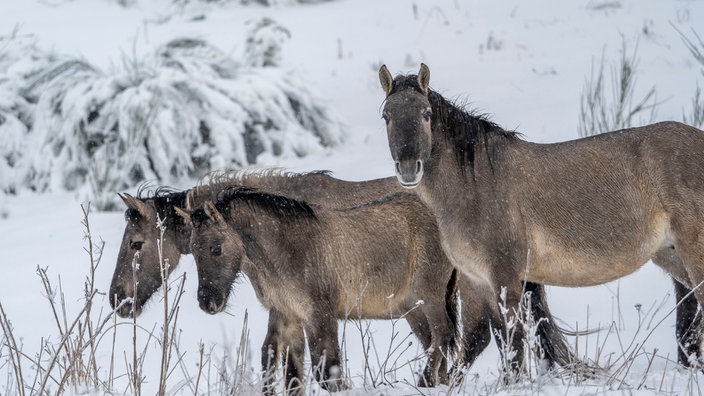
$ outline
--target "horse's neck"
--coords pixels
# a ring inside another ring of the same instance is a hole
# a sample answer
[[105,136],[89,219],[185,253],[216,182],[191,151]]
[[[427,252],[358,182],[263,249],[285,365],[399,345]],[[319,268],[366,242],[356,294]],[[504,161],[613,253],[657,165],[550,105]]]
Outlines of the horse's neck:
[[230,220],[230,227],[239,233],[252,266],[245,271],[248,276],[265,277],[278,276],[282,266],[289,266],[287,250],[291,248],[290,241],[293,235],[298,235],[302,230],[298,226],[276,216],[257,212],[250,208],[242,209],[242,213],[238,213],[239,218]]

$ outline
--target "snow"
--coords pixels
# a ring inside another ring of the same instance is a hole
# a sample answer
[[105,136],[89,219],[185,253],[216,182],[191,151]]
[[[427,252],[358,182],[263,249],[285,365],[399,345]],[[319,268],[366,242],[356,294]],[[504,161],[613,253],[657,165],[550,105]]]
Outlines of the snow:
[[[580,91],[601,54],[609,61],[618,61],[624,39],[630,49],[638,45],[637,96],[655,86],[660,101],[655,120],[680,119],[689,108],[697,83],[704,84],[701,66],[694,61],[680,37],[704,26],[704,2],[683,0],[661,1],[508,1],[495,2],[444,0],[429,2],[412,1],[342,0],[309,5],[241,6],[235,2],[193,3],[177,6],[166,0],[141,0],[126,8],[107,0],[40,1],[4,0],[0,17],[0,36],[17,35],[28,43],[26,52],[35,47],[81,59],[106,72],[118,69],[125,53],[140,59],[171,40],[193,36],[234,59],[244,52],[248,30],[266,16],[290,33],[275,58],[296,78],[291,89],[303,89],[345,126],[344,143],[333,149],[313,150],[306,156],[262,156],[258,162],[299,171],[330,169],[337,177],[359,181],[393,174],[380,108],[383,98],[376,73],[382,62],[394,73],[416,72],[421,61],[431,68],[431,87],[490,116],[504,128],[518,130],[529,141],[552,142],[577,138]],[[674,300],[670,279],[658,268],[649,263],[634,274],[608,285],[575,289],[548,287],[550,308],[568,329],[603,329],[597,333],[568,338],[578,345],[578,354],[620,367],[623,355],[636,354],[632,367],[580,385],[552,378],[540,378],[524,389],[503,389],[498,382],[500,357],[493,342],[471,369],[460,393],[505,394],[547,392],[555,394],[612,393],[698,393],[698,373],[675,367]],[[58,345],[60,336],[36,270],[44,267],[55,286],[61,285],[69,319],[78,313],[84,302],[83,286],[89,267],[80,204],[85,197],[81,192],[56,191],[40,195],[21,190],[17,195],[0,195],[0,301],[26,354],[35,355],[44,337]],[[172,294],[179,274],[186,272],[185,291],[181,300],[177,334],[184,364],[174,372],[168,388],[170,393],[194,393],[182,381],[184,369],[195,375],[201,341],[206,351],[213,350],[211,378],[225,350],[231,365],[241,347],[246,346],[247,376],[256,378],[259,368],[259,351],[268,319],[247,281],[237,285],[225,314],[207,315],[199,309],[195,294],[197,277],[192,257],[185,256],[172,276]],[[346,394],[416,394],[414,371],[421,369],[423,361],[401,367],[388,379],[399,381],[373,390],[368,387],[385,359],[385,351],[412,340],[413,345],[390,358],[388,363],[401,366],[421,353],[405,322],[340,323],[340,335],[344,330],[345,371],[354,385]],[[103,294],[108,290],[124,225],[122,212],[91,212],[90,221],[93,238],[105,241],[102,261],[96,272],[96,285]],[[131,357],[132,333],[129,320],[118,318],[116,330],[116,370],[125,373],[125,357]],[[157,392],[160,352],[154,343],[147,347],[145,395]],[[137,320],[141,327],[159,332],[163,312],[160,291]],[[4,146],[6,133],[19,134],[16,118],[0,125],[0,155],[24,148]],[[366,334],[371,334],[379,357],[369,356],[372,374],[363,369]],[[105,336],[99,345],[101,370],[107,370],[113,336]],[[14,79],[47,61],[38,54],[35,61],[15,64]],[[0,90],[0,118],[13,106],[26,106]],[[224,112],[231,111],[213,91],[203,94]],[[93,309],[104,317],[110,306],[102,294]],[[279,83],[261,75],[257,85],[267,89]],[[239,343],[246,311],[249,342]],[[114,392],[125,393],[127,380],[121,377]],[[445,387],[423,391],[433,395],[448,392]],[[137,333],[141,344],[148,338],[145,332]],[[213,124],[226,128],[225,117]],[[0,349],[0,360],[5,361],[7,351]],[[304,140],[296,150],[310,148]],[[14,185],[0,179],[0,186]],[[235,146],[232,155],[242,155]]]

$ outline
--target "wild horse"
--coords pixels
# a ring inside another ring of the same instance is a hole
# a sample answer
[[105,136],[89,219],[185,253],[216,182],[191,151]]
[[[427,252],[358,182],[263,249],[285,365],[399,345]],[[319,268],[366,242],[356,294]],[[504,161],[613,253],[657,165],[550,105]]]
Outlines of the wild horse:
[[[386,96],[383,113],[397,178],[403,187],[415,190],[436,216],[444,248],[454,265],[472,278],[490,283],[496,294],[505,286],[510,306],[517,306],[521,293],[521,279],[548,285],[574,287],[602,284],[632,273],[650,259],[669,273],[676,282],[678,297],[682,297],[686,288],[693,289],[695,298],[685,298],[678,311],[678,321],[693,320],[704,299],[704,288],[698,287],[704,279],[704,178],[704,132],[673,121],[592,136],[584,139],[552,144],[531,143],[483,118],[460,108],[429,88],[430,75],[428,67],[422,63],[419,74],[393,77],[384,65],[380,69],[379,78]],[[679,355],[681,364],[689,364],[688,354],[700,352],[699,317],[694,324],[678,322],[677,331],[685,348]]]
[[[389,178],[358,182],[349,182],[333,178],[327,172],[293,173],[268,169],[231,172],[221,172],[211,175],[208,182],[183,192],[177,192],[161,189],[151,193],[140,192],[137,198],[124,194],[123,199],[128,208],[125,214],[127,222],[111,288],[112,304],[122,304],[118,311],[121,316],[139,314],[143,305],[161,284],[160,263],[156,242],[160,236],[160,230],[155,226],[159,217],[166,226],[162,242],[162,256],[169,264],[169,274],[177,266],[181,255],[190,253],[189,238],[191,230],[176,213],[174,208],[185,208],[186,196],[189,192],[195,205],[199,205],[228,187],[237,186],[261,187],[267,190],[331,207],[356,206],[402,190],[394,178]],[[531,306],[535,318],[548,318],[539,324],[541,346],[548,362],[566,365],[576,361],[548,310],[542,286],[528,283],[525,288],[531,291]],[[484,325],[474,329],[468,321],[475,320],[479,312],[472,312],[474,304],[462,304],[464,335],[461,362],[470,365],[489,343],[488,327]],[[279,330],[281,314],[271,309],[268,331],[262,351],[262,365],[265,372],[269,372],[270,365],[278,362],[269,357],[271,351],[279,351],[288,341],[284,338],[303,332],[299,328],[295,334]],[[463,299],[476,299],[477,292],[469,279],[462,275],[459,279],[459,289]],[[422,321],[411,327],[425,347],[430,345],[430,332]],[[139,271],[132,270],[135,253],[139,253]],[[124,300],[134,295],[134,306]],[[287,374],[296,374],[292,369]],[[425,377],[429,375],[427,365]],[[483,318],[486,324],[490,318]],[[135,292],[134,284],[139,285]]]
[[[445,357],[452,355],[457,317],[451,296],[455,294],[455,282],[450,282],[454,269],[442,253],[433,217],[423,214],[423,205],[413,194],[401,193],[350,209],[327,209],[283,196],[246,188],[233,188],[224,191],[216,202],[207,201],[190,215],[178,210],[192,224],[191,247],[197,266],[199,282],[198,297],[202,309],[211,314],[224,310],[234,281],[242,274],[247,275],[261,303],[268,309],[274,309],[291,328],[304,328],[316,379],[328,390],[344,389],[338,340],[338,319],[405,319],[416,332],[430,331],[430,345],[424,345],[428,354],[428,375],[420,384],[434,386],[437,378],[447,384],[447,370],[442,368]],[[475,305],[470,311],[472,328],[489,328],[482,318],[494,318],[498,316],[489,300],[471,299],[465,303]],[[302,385],[303,356],[301,350],[289,354],[298,385]],[[396,231],[388,232],[389,221],[397,227]]]

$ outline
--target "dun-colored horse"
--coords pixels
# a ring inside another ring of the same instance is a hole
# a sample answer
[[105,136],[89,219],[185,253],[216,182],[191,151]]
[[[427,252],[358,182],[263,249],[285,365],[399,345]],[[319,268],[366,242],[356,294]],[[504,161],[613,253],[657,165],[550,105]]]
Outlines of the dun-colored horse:
[[[447,371],[442,364],[452,351],[457,318],[449,296],[455,294],[454,282],[448,282],[455,270],[442,252],[434,219],[426,214],[422,203],[413,194],[397,193],[381,200],[348,209],[326,209],[278,195],[249,189],[234,188],[224,191],[217,202],[207,201],[187,218],[192,222],[191,248],[197,265],[199,281],[198,298],[202,309],[210,313],[222,312],[228,299],[233,282],[242,274],[247,275],[261,303],[282,315],[282,323],[297,331],[302,327],[306,333],[315,377],[326,390],[344,389],[338,340],[338,319],[384,319],[405,318],[415,333],[430,331],[429,345],[425,345],[430,375],[423,378],[423,385],[435,386],[437,378],[447,383]],[[475,305],[464,324],[471,324],[470,331],[489,328],[483,318],[497,318],[492,298],[471,298],[463,303]],[[297,374],[298,385],[302,384],[303,363],[302,348],[289,352],[290,370]],[[394,224],[395,232],[389,232],[388,224]],[[303,343],[301,337],[295,345]]]
[[[552,144],[538,144],[527,142],[482,117],[476,116],[453,104],[429,88],[430,73],[428,67],[422,64],[418,75],[393,77],[384,65],[378,74],[386,97],[383,113],[398,181],[403,187],[414,188],[436,217],[444,247],[454,265],[472,278],[492,285],[496,294],[501,287],[507,287],[507,298],[512,307],[519,303],[523,279],[543,284],[572,287],[602,284],[632,273],[650,259],[665,270],[678,282],[678,295],[693,287],[696,299],[685,299],[686,307],[680,310],[678,319],[693,317],[704,300],[704,288],[697,287],[704,279],[704,140],[704,132],[673,121],[597,135],[583,139]],[[699,352],[699,328],[688,335],[681,332],[688,324],[678,322],[678,334],[685,340],[696,340],[680,355],[681,363],[688,364],[686,352]]]
[[[256,171],[224,172],[213,174],[208,182],[188,191],[178,192],[160,189],[150,195],[141,191],[137,199],[125,193],[123,199],[128,208],[125,214],[127,223],[110,291],[113,304],[121,304],[118,312],[122,317],[140,313],[144,304],[161,283],[159,254],[156,241],[160,239],[160,230],[155,226],[159,218],[165,225],[165,232],[162,238],[162,256],[169,265],[169,274],[178,265],[181,254],[190,254],[189,238],[191,230],[174,211],[175,207],[182,208],[186,207],[186,194],[190,193],[194,205],[199,205],[207,199],[216,197],[219,191],[232,186],[253,186],[332,207],[352,206],[362,204],[402,190],[394,178],[379,179],[361,182],[349,182],[333,178],[326,172],[292,173],[269,169]],[[531,291],[531,308],[536,319],[547,318],[539,322],[539,329],[541,347],[549,364],[557,363],[565,366],[576,361],[550,314],[546,302],[543,287],[537,284],[527,283],[526,290]],[[290,336],[299,341],[295,334],[302,334],[302,328],[291,334],[290,326],[279,325],[281,314],[271,309],[268,330],[262,350],[262,365],[265,372],[270,372],[270,365],[277,362],[268,352],[280,350],[277,346],[290,343],[284,339]],[[488,326],[475,328],[468,322],[463,324],[464,333],[461,363],[470,365],[489,343]],[[476,300],[477,291],[463,274],[459,279],[459,290],[464,300]],[[472,310],[478,305],[470,303],[461,305],[463,321],[474,321],[484,313]],[[418,326],[426,326],[422,321],[411,327],[424,346],[430,346],[430,331]],[[139,264],[139,270],[133,271],[135,256]],[[125,298],[133,296],[134,306]],[[287,375],[295,375],[295,370],[287,370]],[[391,227],[388,232],[392,235],[396,232]],[[484,317],[483,321],[487,324],[490,318]],[[427,365],[425,377],[430,375]]]
[[[161,285],[161,264],[157,242],[162,239],[161,259],[169,264],[168,271],[169,275],[177,266],[181,255],[190,254],[189,242],[190,228],[185,226],[182,219],[174,211],[174,207],[185,208],[187,191],[192,191],[196,206],[227,187],[240,186],[260,188],[332,207],[349,207],[371,201],[401,190],[393,178],[378,179],[362,182],[348,182],[331,177],[328,172],[292,173],[276,169],[229,171],[214,172],[209,178],[209,182],[186,191],[175,191],[163,188],[151,193],[140,189],[136,198],[126,194],[120,195],[127,207],[125,214],[126,224],[110,289],[110,302],[113,307],[119,306],[117,313],[123,317],[140,314],[144,305]],[[140,264],[138,272],[132,271],[136,253]],[[162,237],[160,229],[155,226],[158,220],[162,221],[165,229]]]

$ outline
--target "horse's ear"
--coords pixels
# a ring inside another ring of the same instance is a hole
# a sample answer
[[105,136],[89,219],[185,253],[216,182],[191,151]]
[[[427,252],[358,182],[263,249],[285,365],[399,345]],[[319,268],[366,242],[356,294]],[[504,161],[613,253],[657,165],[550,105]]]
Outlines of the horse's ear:
[[203,208],[206,214],[209,218],[217,223],[225,223],[225,220],[221,213],[219,212],[212,201],[207,201],[203,204]]
[[185,201],[185,209],[191,212],[194,208],[194,194],[193,190],[188,190],[186,194]]
[[193,228],[193,223],[191,219],[190,213],[192,213],[191,209],[186,208],[185,210],[180,208],[174,205],[174,209],[177,214],[183,219],[186,225],[192,228]]
[[420,69],[418,75],[418,83],[422,91],[423,91],[424,95],[428,94],[429,83],[430,79],[430,72],[428,66],[421,62]]
[[147,217],[148,209],[145,203],[141,200],[130,195],[126,193],[122,194],[118,193],[118,195],[122,200],[128,208],[133,210],[140,214],[143,217]]
[[393,82],[393,77],[388,69],[385,64],[380,67],[379,73],[379,77],[381,85],[383,89],[387,96],[390,94],[392,88]]

